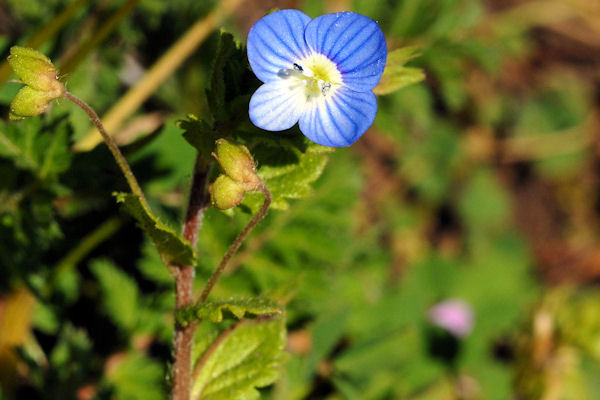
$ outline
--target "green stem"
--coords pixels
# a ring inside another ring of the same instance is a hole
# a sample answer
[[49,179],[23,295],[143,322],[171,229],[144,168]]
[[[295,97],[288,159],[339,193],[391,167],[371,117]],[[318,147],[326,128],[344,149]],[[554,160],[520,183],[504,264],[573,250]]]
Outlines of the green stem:
[[132,191],[132,193],[139,197],[141,202],[148,208],[148,204],[143,192],[136,179],[127,161],[121,152],[118,146],[112,137],[105,130],[100,119],[94,110],[85,102],[69,92],[66,92],[64,97],[78,106],[85,112],[86,112],[102,136],[120,168]]
[[202,292],[199,298],[199,303],[205,302],[212,289],[234,255],[250,232],[266,214],[270,205],[272,200],[272,196],[268,189],[263,184],[260,189],[265,196],[265,199],[263,204],[259,211],[255,214],[243,230],[236,238],[229,248],[218,267],[210,278]]

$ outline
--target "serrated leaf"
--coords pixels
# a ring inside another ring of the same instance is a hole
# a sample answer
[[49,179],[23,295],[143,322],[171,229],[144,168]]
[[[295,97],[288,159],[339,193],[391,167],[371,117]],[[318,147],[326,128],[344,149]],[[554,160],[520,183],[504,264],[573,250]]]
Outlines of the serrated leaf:
[[224,117],[225,106],[226,86],[227,82],[225,78],[225,73],[224,69],[231,54],[236,49],[236,45],[231,34],[222,33],[219,42],[217,52],[213,61],[210,88],[206,91],[208,104],[215,119],[222,119],[220,117]]
[[183,135],[184,139],[191,145],[201,154],[207,156],[214,150],[216,140],[220,137],[218,133],[212,129],[210,125],[203,120],[199,119],[193,115],[188,115],[188,120],[183,120],[178,122],[179,127],[186,131]]
[[137,220],[140,226],[150,237],[161,256],[165,258],[167,262],[183,265],[194,265],[196,256],[195,251],[189,242],[170,228],[157,219],[145,205],[143,205],[138,197],[132,194],[124,193],[114,193],[118,203],[122,203],[125,210]]
[[44,126],[39,118],[32,118],[18,123],[9,123],[0,125],[0,156],[11,159],[18,168],[33,172],[41,179],[58,175],[68,169],[71,161],[71,153],[69,149],[70,128],[64,117]]
[[383,75],[378,85],[372,91],[377,95],[386,95],[394,92],[409,85],[423,81],[425,77],[424,71],[419,68],[409,67],[403,66],[410,60],[420,55],[417,48],[413,47],[405,47],[389,52]]
[[[255,155],[258,167],[257,171],[260,177],[264,180],[266,185],[273,197],[271,207],[273,209],[286,210],[289,206],[287,199],[299,199],[310,195],[313,191],[311,184],[320,177],[327,163],[328,157],[324,154],[332,150],[324,146],[306,148],[303,153],[298,147],[287,146],[275,151],[270,147],[269,161],[262,157]],[[264,200],[263,194],[258,193],[248,193],[242,204],[254,211],[258,210]],[[279,161],[274,161],[272,157],[280,157]]]
[[135,281],[112,263],[105,260],[95,260],[90,267],[90,269],[98,281],[102,292],[102,301],[103,307],[107,315],[119,326],[127,330],[132,330],[137,322],[139,290]]
[[264,298],[241,298],[239,299],[232,299],[221,301],[205,303],[188,307],[178,312],[177,317],[178,322],[184,326],[193,321],[198,320],[208,320],[215,323],[223,321],[223,310],[229,310],[236,318],[241,319],[247,314],[252,314],[258,316],[281,314],[282,310],[281,306],[276,302],[272,300]]
[[298,165],[286,174],[278,176],[272,179],[267,180],[267,185],[275,197],[288,198],[298,198],[308,196],[312,191],[310,184],[316,180],[322,173],[327,162],[327,158],[319,154],[312,154],[308,153],[301,156]]
[[46,177],[59,174],[67,170],[71,163],[72,154],[69,148],[70,129],[65,120],[55,127],[51,133],[52,137],[49,144],[44,150],[44,152],[39,173],[42,180]]
[[246,110],[249,99],[244,95],[250,92],[249,87],[255,79],[250,71],[245,51],[240,43],[235,40],[232,34],[225,32],[221,32],[218,48],[213,62],[210,85],[210,89],[207,90],[207,99],[213,118],[218,121],[230,121],[238,117],[238,113],[233,111],[239,111],[240,105],[238,98],[243,97],[242,103]]
[[41,149],[39,145],[41,141],[36,142],[35,139],[40,129],[40,122],[36,118],[22,122],[18,127],[13,123],[5,124],[0,131],[0,156],[13,160],[16,166],[22,169],[31,170],[36,170],[39,166],[39,153]]
[[285,327],[285,318],[282,316],[274,318],[251,320],[242,320],[230,329],[222,333],[218,339],[204,352],[196,366],[199,372],[193,383],[192,398],[207,400],[258,399],[261,394],[254,388],[267,386],[272,383],[278,378],[280,366],[287,356],[284,350],[286,336]]

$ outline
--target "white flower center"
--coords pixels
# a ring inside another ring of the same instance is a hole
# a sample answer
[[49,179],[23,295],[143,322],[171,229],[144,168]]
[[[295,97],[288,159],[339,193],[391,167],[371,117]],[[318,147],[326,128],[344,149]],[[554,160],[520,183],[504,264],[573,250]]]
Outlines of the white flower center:
[[308,101],[328,96],[334,93],[337,89],[343,85],[342,76],[334,63],[322,54],[314,53],[292,65],[291,69],[281,71],[280,76],[285,79],[292,79],[290,88],[295,88],[299,85],[304,85],[306,97]]

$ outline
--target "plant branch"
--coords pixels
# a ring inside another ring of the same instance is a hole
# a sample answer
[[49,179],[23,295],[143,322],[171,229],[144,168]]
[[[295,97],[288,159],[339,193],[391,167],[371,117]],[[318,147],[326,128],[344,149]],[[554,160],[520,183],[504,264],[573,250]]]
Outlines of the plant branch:
[[132,193],[139,197],[141,202],[147,207],[149,206],[143,192],[136,179],[127,161],[121,152],[118,146],[112,137],[108,134],[96,112],[85,102],[69,92],[66,92],[64,97],[78,106],[85,112],[87,113],[93,123],[101,134],[111,152],[124,175],[132,191]]
[[207,298],[217,281],[224,271],[228,264],[228,263],[239,248],[248,234],[266,214],[271,203],[272,199],[271,193],[269,191],[263,184],[259,190],[266,196],[263,204],[259,211],[255,214],[246,226],[233,242],[217,268],[207,283],[199,298],[199,303],[203,303]]
[[[184,327],[175,321],[173,383],[172,400],[189,400],[192,381],[192,351],[194,334],[197,324],[191,323]],[[210,171],[210,165],[198,154],[194,168],[194,172],[183,229],[183,236],[195,247],[197,243],[199,229],[201,225],[203,213],[209,204],[209,197],[207,191],[207,182]],[[169,269],[175,271],[175,286],[176,310],[189,306],[193,300],[193,287],[195,271],[195,265],[177,266]]]
[[210,172],[211,164],[198,155],[194,167],[194,172],[192,184],[190,192],[183,230],[183,236],[190,242],[193,247],[197,246],[198,232],[202,223],[202,217],[204,212],[209,205],[210,198],[207,189],[207,183]]

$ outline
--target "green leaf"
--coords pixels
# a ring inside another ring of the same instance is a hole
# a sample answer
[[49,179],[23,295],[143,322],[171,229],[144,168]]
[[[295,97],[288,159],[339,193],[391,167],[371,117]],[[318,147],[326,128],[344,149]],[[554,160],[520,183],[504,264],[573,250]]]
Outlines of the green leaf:
[[[236,131],[232,138],[244,144],[249,148],[256,163],[258,175],[264,180],[273,197],[271,208],[283,210],[290,208],[287,199],[299,199],[312,194],[312,183],[318,179],[322,173],[328,160],[327,154],[335,150],[311,142],[298,132],[294,134],[279,135],[269,134],[254,127],[252,131]],[[179,121],[179,126],[186,131],[183,137],[202,154],[206,157],[214,151],[216,142],[223,134],[209,126],[206,122],[190,115],[187,120]],[[262,193],[246,193],[242,208],[255,212],[262,206],[264,199]]]
[[418,136],[410,135],[403,144],[404,148],[402,155],[398,157],[402,173],[414,188],[417,193],[427,202],[438,203],[445,200],[448,195],[448,191],[457,168],[464,159],[461,149],[456,129],[450,125],[442,123],[434,125],[430,128],[430,133]]
[[39,160],[42,147],[40,146],[41,140],[36,140],[41,125],[39,119],[31,119],[22,122],[18,126],[14,123],[4,124],[0,130],[0,156],[13,160],[17,168],[34,171],[39,167]]
[[278,378],[280,366],[287,356],[284,350],[286,336],[285,327],[285,318],[282,316],[274,318],[262,318],[255,320],[243,320],[221,334],[219,338],[203,353],[195,368],[200,371],[193,383],[192,397],[207,400],[257,399],[261,396],[255,388],[267,386],[272,383]]
[[509,198],[505,190],[501,185],[498,178],[491,172],[484,169],[475,172],[466,186],[461,196],[459,206],[459,211],[465,224],[477,234],[488,231],[497,231],[501,228],[507,225],[510,219],[510,205]]
[[406,47],[391,51],[388,55],[383,75],[378,85],[374,88],[373,92],[378,95],[386,95],[394,92],[409,85],[424,81],[425,75],[422,69],[418,68],[404,66],[407,62],[414,58],[419,56],[418,49],[414,47]]
[[161,286],[165,286],[170,288],[173,282],[173,278],[165,267],[154,247],[148,237],[141,248],[142,256],[137,265],[140,272],[145,278],[150,280]]
[[[311,184],[321,176],[328,160],[326,154],[334,150],[330,148],[310,143],[304,150],[290,141],[281,140],[278,144],[269,142],[261,143],[260,149],[255,148],[253,154],[256,161],[258,175],[262,178],[273,197],[271,209],[285,210],[289,208],[288,199],[297,199],[309,196],[313,191]],[[260,193],[247,193],[242,204],[254,211],[258,210],[264,201],[264,196]]]
[[53,177],[67,170],[70,165],[72,156],[69,147],[69,142],[71,130],[64,117],[45,124],[38,118],[33,118],[19,123],[12,123],[0,124],[0,156],[12,160],[18,168],[30,171],[41,179]]
[[[236,41],[231,33],[221,32],[220,40],[213,64],[210,85],[210,89],[207,90],[207,100],[214,120],[228,122],[239,117],[242,108],[247,111],[247,100],[244,96],[251,92],[250,85],[257,80],[250,71],[245,51],[240,42]],[[244,101],[236,101],[242,99]]]
[[332,351],[337,343],[339,343],[347,328],[348,312],[344,310],[331,315],[320,315],[314,322],[311,328],[312,345],[307,364],[311,371],[315,371],[319,363],[323,362]]
[[227,310],[233,314],[236,318],[241,319],[247,314],[252,314],[258,316],[280,314],[283,312],[280,304],[272,300],[264,298],[240,298],[214,302],[210,302],[191,306],[179,311],[177,315],[177,319],[180,324],[184,326],[193,321],[198,320],[209,320],[216,323],[223,321],[223,311]]
[[[190,183],[190,174],[196,159],[197,151],[188,144],[181,134],[181,128],[176,125],[177,120],[173,119],[165,122],[165,127],[145,144],[141,141],[132,145],[132,151],[128,157],[134,168],[136,164],[145,162],[153,159],[153,167],[160,171],[160,174],[154,174],[153,178],[145,182],[144,189],[148,197],[156,197],[161,198],[167,193],[187,187]],[[137,145],[142,146],[136,150]]]
[[389,52],[387,57],[386,66],[389,65],[401,66],[405,64],[409,61],[419,57],[421,55],[419,47],[413,46],[408,46],[401,48],[395,49]]
[[142,354],[130,353],[124,359],[120,360],[114,368],[109,370],[106,379],[114,391],[114,398],[129,400],[160,400],[166,398],[163,388],[164,372],[163,367],[157,362]]
[[69,148],[70,144],[69,142],[71,133],[71,129],[67,124],[66,120],[61,120],[56,127],[54,127],[49,135],[50,139],[48,145],[44,148],[39,173],[41,178],[54,176],[66,171],[70,167],[72,154]]
[[[357,341],[336,358],[333,365],[337,375],[343,376],[354,382],[361,382],[362,395],[366,398],[382,398],[382,393],[388,392],[392,387],[396,395],[389,398],[409,398],[410,387],[424,387],[428,385],[441,375],[443,366],[433,359],[421,356],[426,350],[425,339],[417,329],[408,328],[386,333],[374,334],[370,338]],[[398,382],[397,376],[402,376],[402,383]],[[370,395],[366,395],[367,390]]]
[[185,130],[183,137],[188,143],[198,150],[199,154],[204,155],[206,158],[214,149],[216,140],[220,138],[220,135],[217,131],[213,130],[209,124],[193,115],[188,115],[187,119],[178,122],[179,127]]
[[74,327],[68,322],[61,330],[58,336],[58,341],[51,351],[48,359],[50,368],[55,371],[59,378],[68,377],[74,375],[75,366],[82,361],[87,358],[92,347],[92,343],[84,329],[79,329]]
[[60,323],[55,310],[50,306],[41,302],[37,302],[35,306],[33,317],[33,323],[35,326],[35,328],[47,334],[55,334],[59,331]]
[[189,242],[157,219],[145,205],[143,205],[138,197],[132,194],[122,193],[114,193],[118,203],[122,203],[125,210],[137,220],[141,228],[149,235],[161,256],[165,258],[167,262],[183,265],[194,265],[196,256],[195,251]]
[[59,270],[58,269],[54,279],[54,290],[62,296],[65,303],[71,304],[75,302],[79,296],[79,293],[81,289],[81,278],[77,269],[75,268],[63,268]]
[[136,282],[125,273],[110,262],[105,260],[96,260],[89,266],[98,281],[102,292],[102,297],[103,307],[107,315],[119,326],[127,330],[132,330],[136,325],[138,314],[138,303],[139,291]]

